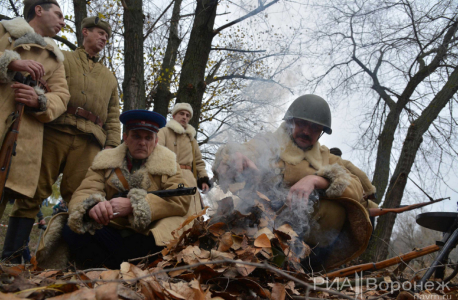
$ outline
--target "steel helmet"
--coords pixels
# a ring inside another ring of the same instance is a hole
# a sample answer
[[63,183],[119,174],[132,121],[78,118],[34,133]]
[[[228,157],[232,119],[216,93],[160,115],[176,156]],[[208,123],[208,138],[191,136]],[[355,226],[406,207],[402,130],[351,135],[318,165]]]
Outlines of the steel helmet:
[[295,99],[293,103],[289,107],[283,119],[284,120],[289,120],[293,118],[301,119],[315,123],[324,126],[323,131],[328,134],[332,134],[331,123],[331,113],[330,108],[327,102],[322,98],[316,95],[310,94],[306,94]]

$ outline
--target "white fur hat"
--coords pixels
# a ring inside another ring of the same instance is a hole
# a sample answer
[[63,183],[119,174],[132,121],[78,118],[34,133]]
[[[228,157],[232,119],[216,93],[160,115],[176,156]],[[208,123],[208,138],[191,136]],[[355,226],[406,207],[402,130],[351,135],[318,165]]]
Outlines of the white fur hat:
[[193,116],[193,110],[190,104],[188,103],[177,103],[172,110],[172,116],[173,116],[178,112],[182,110],[186,110],[187,111],[191,114],[191,119]]

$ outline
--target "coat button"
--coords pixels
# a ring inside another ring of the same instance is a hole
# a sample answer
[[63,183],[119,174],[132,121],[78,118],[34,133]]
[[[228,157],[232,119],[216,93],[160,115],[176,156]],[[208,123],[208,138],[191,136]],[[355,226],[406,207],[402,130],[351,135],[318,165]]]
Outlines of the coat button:
[[84,74],[83,72],[83,76],[86,76],[85,72]]
[[80,92],[85,95],[85,92],[83,91]]

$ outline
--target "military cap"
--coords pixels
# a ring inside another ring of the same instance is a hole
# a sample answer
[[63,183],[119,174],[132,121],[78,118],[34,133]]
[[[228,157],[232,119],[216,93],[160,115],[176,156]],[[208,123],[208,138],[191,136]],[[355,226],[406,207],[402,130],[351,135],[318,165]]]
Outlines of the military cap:
[[125,112],[121,114],[119,118],[127,130],[147,130],[153,132],[158,132],[160,128],[164,127],[166,123],[166,119],[162,115],[158,113],[146,110],[131,110]]
[[106,22],[100,19],[99,17],[94,16],[92,17],[88,17],[82,20],[82,22],[81,29],[86,28],[98,27],[106,31],[108,35],[108,38],[110,38],[112,33],[111,27],[108,22]]
[[37,5],[50,4],[54,4],[60,7],[56,0],[24,0],[23,4],[24,4],[23,16],[27,19],[27,17],[30,11],[36,7]]

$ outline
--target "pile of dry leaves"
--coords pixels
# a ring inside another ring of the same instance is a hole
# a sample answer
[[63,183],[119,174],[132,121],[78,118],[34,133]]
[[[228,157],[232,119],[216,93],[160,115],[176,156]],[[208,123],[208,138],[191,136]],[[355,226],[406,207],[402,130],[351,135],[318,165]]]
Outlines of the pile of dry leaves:
[[[199,214],[191,217],[179,228],[174,232],[174,238],[160,254],[156,255],[152,264],[145,258],[135,259],[137,265],[124,261],[119,270],[95,269],[78,271],[48,270],[39,270],[35,263],[28,267],[0,265],[0,299],[105,299],[196,299],[200,300],[219,299],[231,300],[244,299],[307,299],[321,298],[344,299],[393,299],[410,300],[421,295],[404,292],[392,292],[379,289],[370,291],[362,285],[351,282],[329,290],[322,279],[316,285],[318,276],[305,273],[300,262],[310,254],[311,249],[299,239],[297,234],[290,225],[286,223],[274,229],[274,221],[278,211],[273,210],[267,197],[259,193],[248,213],[243,214],[235,208],[231,197],[219,201],[217,213],[208,220],[204,220],[206,209]],[[423,298],[426,299],[453,299],[453,289],[435,293],[438,298]],[[380,279],[387,279],[387,272],[375,274]],[[183,232],[183,228],[191,223],[191,227]],[[448,298],[444,298],[444,293],[450,293]]]

